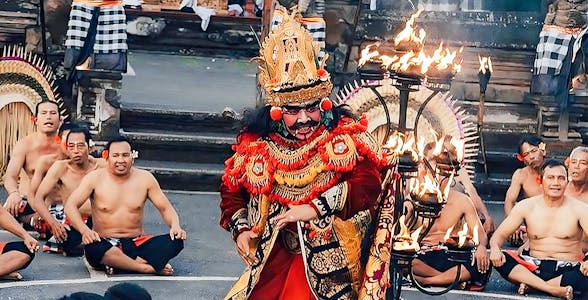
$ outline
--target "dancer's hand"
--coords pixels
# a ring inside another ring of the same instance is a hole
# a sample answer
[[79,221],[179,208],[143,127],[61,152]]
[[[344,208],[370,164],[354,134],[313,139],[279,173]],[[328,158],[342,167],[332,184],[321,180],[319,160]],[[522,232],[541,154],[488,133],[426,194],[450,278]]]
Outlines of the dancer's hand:
[[248,231],[244,231],[239,234],[236,240],[237,251],[240,256],[244,262],[246,264],[250,266],[258,262],[255,256],[255,253],[250,252],[250,246],[251,242],[257,238],[258,234],[254,233],[254,232],[250,230]]
[[292,222],[303,221],[309,221],[314,219],[318,217],[318,214],[314,208],[308,204],[302,204],[300,205],[289,205],[289,210],[278,216],[273,219],[273,222],[276,222],[276,225],[279,231],[280,230],[285,227],[288,223]]

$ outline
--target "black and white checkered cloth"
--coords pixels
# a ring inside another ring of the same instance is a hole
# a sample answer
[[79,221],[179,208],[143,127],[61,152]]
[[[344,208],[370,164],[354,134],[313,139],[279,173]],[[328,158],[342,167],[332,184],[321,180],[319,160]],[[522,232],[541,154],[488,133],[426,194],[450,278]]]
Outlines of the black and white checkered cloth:
[[[326,27],[326,23],[323,18],[313,17],[311,18],[303,18],[302,21],[303,26],[311,33],[315,47],[318,45],[320,48],[317,58],[319,61],[325,56],[326,52],[325,45],[326,47],[325,41],[326,33],[325,31]],[[281,11],[276,10],[273,18],[272,23],[271,30],[273,30],[282,22],[283,18]]]
[[563,64],[564,59],[568,53],[569,46],[571,41],[574,36],[570,34],[563,33],[556,30],[547,29],[540,32],[540,39],[537,47],[534,65],[534,75],[541,75],[547,74],[552,75],[559,75]]
[[83,3],[73,3],[68,24],[67,38],[65,46],[69,48],[82,48],[87,37],[93,13],[97,10],[98,16],[98,22],[95,41],[93,48],[94,53],[109,53],[126,52],[128,48],[126,41],[127,37],[126,30],[126,17],[123,5],[107,6],[97,8]]

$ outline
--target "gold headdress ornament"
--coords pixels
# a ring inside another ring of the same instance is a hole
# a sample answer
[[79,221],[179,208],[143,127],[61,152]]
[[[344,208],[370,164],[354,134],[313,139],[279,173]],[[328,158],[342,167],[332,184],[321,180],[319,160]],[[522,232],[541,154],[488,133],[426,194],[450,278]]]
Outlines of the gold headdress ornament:
[[282,8],[284,17],[283,21],[266,37],[260,50],[260,56],[255,58],[259,63],[260,74],[259,81],[266,91],[266,104],[277,108],[286,105],[298,105],[325,98],[329,96],[333,86],[330,80],[330,74],[323,68],[327,55],[318,61],[317,56],[321,47],[313,44],[313,39],[309,31],[304,28],[300,22],[301,16],[297,8],[293,8],[290,14]]

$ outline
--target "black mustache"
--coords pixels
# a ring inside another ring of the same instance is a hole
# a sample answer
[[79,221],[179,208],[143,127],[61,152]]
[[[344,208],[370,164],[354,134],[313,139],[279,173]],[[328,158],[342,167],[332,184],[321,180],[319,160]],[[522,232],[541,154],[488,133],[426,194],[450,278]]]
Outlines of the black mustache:
[[296,123],[289,128],[292,130],[297,130],[303,127],[314,127],[318,125],[319,123],[318,121],[310,120],[309,121],[302,123]]

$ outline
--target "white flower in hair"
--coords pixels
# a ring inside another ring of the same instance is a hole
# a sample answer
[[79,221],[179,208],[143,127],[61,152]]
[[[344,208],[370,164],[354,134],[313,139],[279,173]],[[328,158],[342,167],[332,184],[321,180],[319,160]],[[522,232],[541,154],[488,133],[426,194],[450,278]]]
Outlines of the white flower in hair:
[[139,152],[136,150],[132,150],[131,152],[131,156],[133,159],[137,159],[139,156]]

